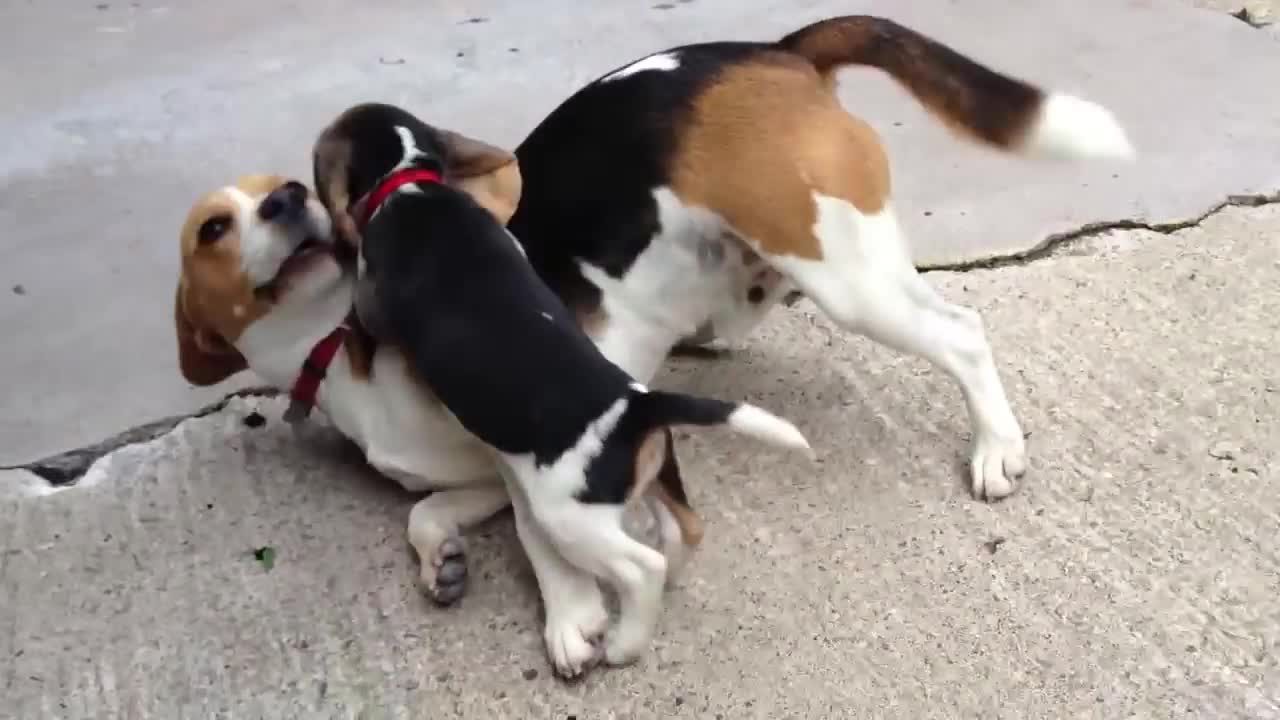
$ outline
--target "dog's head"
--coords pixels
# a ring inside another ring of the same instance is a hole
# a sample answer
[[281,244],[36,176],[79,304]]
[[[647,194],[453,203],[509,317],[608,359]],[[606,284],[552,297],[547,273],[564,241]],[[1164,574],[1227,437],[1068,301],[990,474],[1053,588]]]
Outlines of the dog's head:
[[477,203],[491,212],[500,224],[506,224],[519,202],[522,185],[516,157],[511,152],[449,130],[432,127],[401,108],[381,103],[368,103],[352,107],[343,113],[320,134],[313,151],[313,169],[317,193],[334,220],[336,235],[355,248],[359,247],[360,238],[356,220],[362,210],[361,201],[382,178],[395,170],[412,167],[430,169],[441,174],[443,181],[469,194]]
[[302,183],[275,175],[252,175],[200,197],[187,214],[180,236],[181,265],[175,301],[175,318],[179,365],[184,378],[196,385],[212,385],[247,367],[245,359],[233,345],[245,328],[284,301],[320,291],[341,277],[342,270],[336,258],[329,216],[315,195]]

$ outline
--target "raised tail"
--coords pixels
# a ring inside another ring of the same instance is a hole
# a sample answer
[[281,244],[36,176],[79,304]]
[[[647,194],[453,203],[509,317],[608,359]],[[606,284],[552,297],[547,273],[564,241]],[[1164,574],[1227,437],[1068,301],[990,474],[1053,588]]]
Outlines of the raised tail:
[[789,34],[776,43],[778,48],[805,58],[825,76],[846,65],[863,65],[883,70],[904,86],[925,108],[956,132],[1000,149],[1040,157],[1062,159],[1131,158],[1136,154],[1125,132],[1110,111],[1100,105],[1065,93],[1050,93],[1018,79],[999,73],[913,30],[883,18],[871,16],[845,16],[819,21]]
[[724,425],[737,432],[780,447],[810,451],[810,445],[800,431],[790,422],[756,406],[744,403],[735,403],[672,392],[636,390],[632,403],[632,412],[636,413],[641,423],[649,429],[677,425],[710,426]]

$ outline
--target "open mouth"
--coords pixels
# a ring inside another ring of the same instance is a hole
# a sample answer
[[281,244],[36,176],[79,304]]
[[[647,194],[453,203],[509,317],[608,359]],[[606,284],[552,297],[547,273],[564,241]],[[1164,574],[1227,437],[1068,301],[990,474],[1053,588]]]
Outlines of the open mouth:
[[313,236],[309,236],[303,239],[281,265],[277,274],[278,278],[293,274],[305,269],[315,260],[323,256],[332,255],[333,251],[330,245]]

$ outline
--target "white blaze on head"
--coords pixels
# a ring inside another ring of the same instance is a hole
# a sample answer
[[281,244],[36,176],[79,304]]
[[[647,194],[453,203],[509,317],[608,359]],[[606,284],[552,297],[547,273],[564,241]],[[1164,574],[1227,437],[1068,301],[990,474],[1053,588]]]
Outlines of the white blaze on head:
[[395,125],[394,129],[399,137],[402,145],[402,158],[392,171],[399,170],[410,166],[413,161],[421,157],[425,157],[427,155],[417,147],[415,139],[410,129],[401,125]]

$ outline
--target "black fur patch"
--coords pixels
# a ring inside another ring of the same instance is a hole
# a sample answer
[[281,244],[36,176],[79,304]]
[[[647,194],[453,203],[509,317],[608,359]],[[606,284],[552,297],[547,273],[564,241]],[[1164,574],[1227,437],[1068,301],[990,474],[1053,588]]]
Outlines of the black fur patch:
[[669,166],[681,126],[694,100],[726,66],[770,49],[768,44],[726,42],[684,46],[666,52],[677,55],[679,66],[672,70],[644,71],[614,80],[599,79],[579,90],[548,115],[516,149],[524,184],[522,198],[508,226],[524,246],[537,271],[571,307],[593,309],[600,303],[599,291],[580,274],[576,260],[585,260],[617,278],[625,272],[661,229],[653,189],[669,184]]

